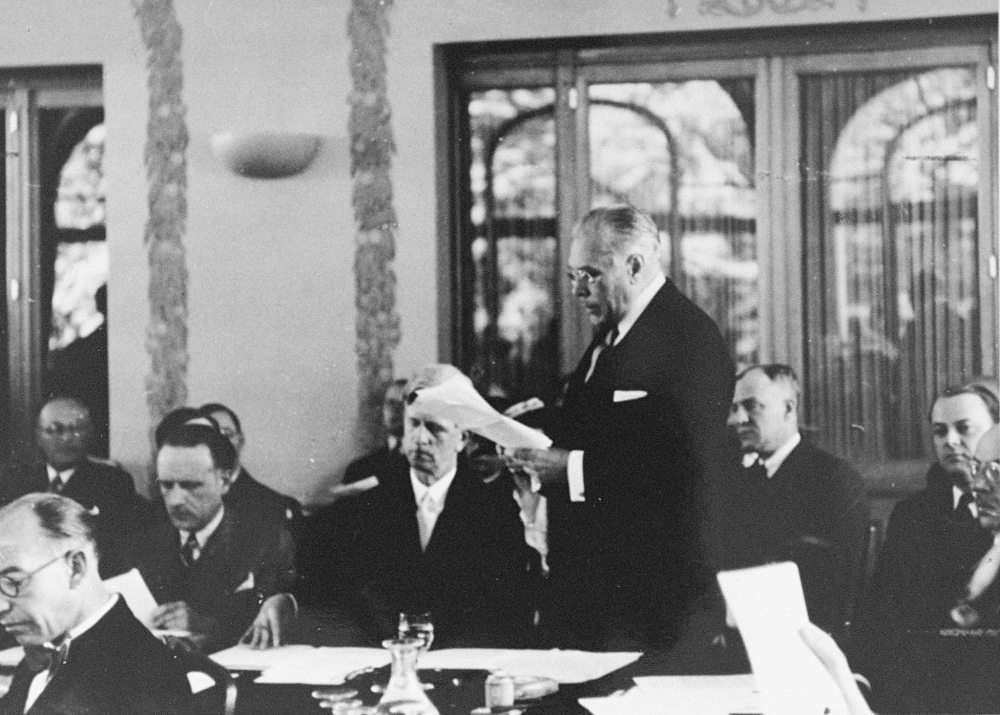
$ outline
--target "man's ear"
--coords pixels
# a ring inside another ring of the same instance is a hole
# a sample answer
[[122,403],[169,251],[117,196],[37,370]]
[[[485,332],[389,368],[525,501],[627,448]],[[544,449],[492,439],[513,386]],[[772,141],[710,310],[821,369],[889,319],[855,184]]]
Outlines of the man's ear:
[[644,257],[640,254],[630,254],[626,259],[626,265],[630,279],[634,279],[641,273],[645,263]]
[[229,490],[236,476],[236,472],[220,468],[216,470],[223,484],[223,494],[228,493]]
[[91,563],[84,551],[80,550],[76,550],[67,556],[71,570],[71,587],[75,587],[79,585],[91,567]]

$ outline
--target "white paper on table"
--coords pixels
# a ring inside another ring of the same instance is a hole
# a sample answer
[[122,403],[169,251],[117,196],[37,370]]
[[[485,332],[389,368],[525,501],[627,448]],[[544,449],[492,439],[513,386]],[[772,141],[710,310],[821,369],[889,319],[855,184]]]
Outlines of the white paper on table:
[[240,644],[217,652],[209,656],[213,660],[229,670],[249,670],[262,671],[272,667],[291,666],[306,662],[317,654],[320,649],[307,645],[289,645],[260,650],[251,648],[247,645]]
[[425,669],[462,669],[503,670],[512,675],[526,675],[550,678],[561,684],[579,683],[598,678],[637,660],[642,653],[599,653],[569,650],[485,649],[444,649],[421,654],[418,667]]
[[413,405],[454,423],[464,430],[469,430],[485,437],[508,449],[522,448],[546,449],[553,443],[546,435],[498,412],[478,393],[464,377],[457,375],[436,386],[417,390]]
[[322,647],[313,649],[313,654],[305,661],[268,668],[254,681],[258,683],[282,684],[333,685],[343,683],[349,674],[368,668],[379,668],[388,665],[390,661],[390,654],[385,649],[367,648],[336,648]]
[[0,667],[16,667],[24,657],[24,649],[20,646],[17,646],[0,651]]
[[785,562],[734,571],[720,572],[717,577],[728,608],[734,618],[745,645],[765,712],[769,715],[841,715],[847,712],[846,704],[835,682],[801,637],[799,631],[809,621],[798,571],[795,563]]
[[593,715],[664,715],[668,712],[663,705],[650,698],[638,688],[634,687],[624,693],[605,697],[581,698],[577,701]]
[[158,605],[139,571],[134,568],[125,573],[105,580],[104,584],[109,590],[120,594],[123,598],[134,616],[148,628],[152,629],[152,614]]
[[650,676],[633,678],[640,690],[651,700],[661,706],[661,712],[670,715],[729,715],[733,713],[762,713],[761,698],[756,689],[752,675],[699,676]]

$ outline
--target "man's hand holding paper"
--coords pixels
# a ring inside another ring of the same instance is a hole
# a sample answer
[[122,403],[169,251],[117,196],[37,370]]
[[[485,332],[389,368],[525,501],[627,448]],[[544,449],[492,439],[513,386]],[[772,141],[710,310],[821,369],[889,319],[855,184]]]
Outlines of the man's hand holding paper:
[[523,473],[537,480],[543,485],[567,480],[567,468],[570,451],[562,449],[542,449],[518,448],[504,452],[504,462],[513,473]]

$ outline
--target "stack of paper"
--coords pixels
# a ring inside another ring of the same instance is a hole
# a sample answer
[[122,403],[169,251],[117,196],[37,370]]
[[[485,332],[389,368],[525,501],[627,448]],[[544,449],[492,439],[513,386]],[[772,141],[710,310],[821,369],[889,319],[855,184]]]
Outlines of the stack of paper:
[[335,648],[300,645],[285,646],[264,650],[254,650],[242,644],[211,655],[212,659],[230,670],[255,670],[263,672],[255,682],[281,684],[300,684],[321,685],[342,683],[349,674],[367,668],[378,668],[389,664],[390,658],[388,651],[376,648]]
[[561,684],[578,683],[599,678],[638,659],[642,653],[600,653],[570,650],[475,649],[445,649],[425,653],[420,656],[419,667],[425,669],[462,669],[503,670],[512,675],[527,675],[549,678]]

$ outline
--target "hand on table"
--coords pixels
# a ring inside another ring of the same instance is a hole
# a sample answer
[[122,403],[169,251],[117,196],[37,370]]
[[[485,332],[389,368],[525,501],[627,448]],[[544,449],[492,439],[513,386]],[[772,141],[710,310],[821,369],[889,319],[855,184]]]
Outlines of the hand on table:
[[276,594],[265,600],[253,622],[241,638],[240,642],[248,645],[254,649],[264,649],[282,645],[296,617],[295,605],[291,596],[287,594]]

